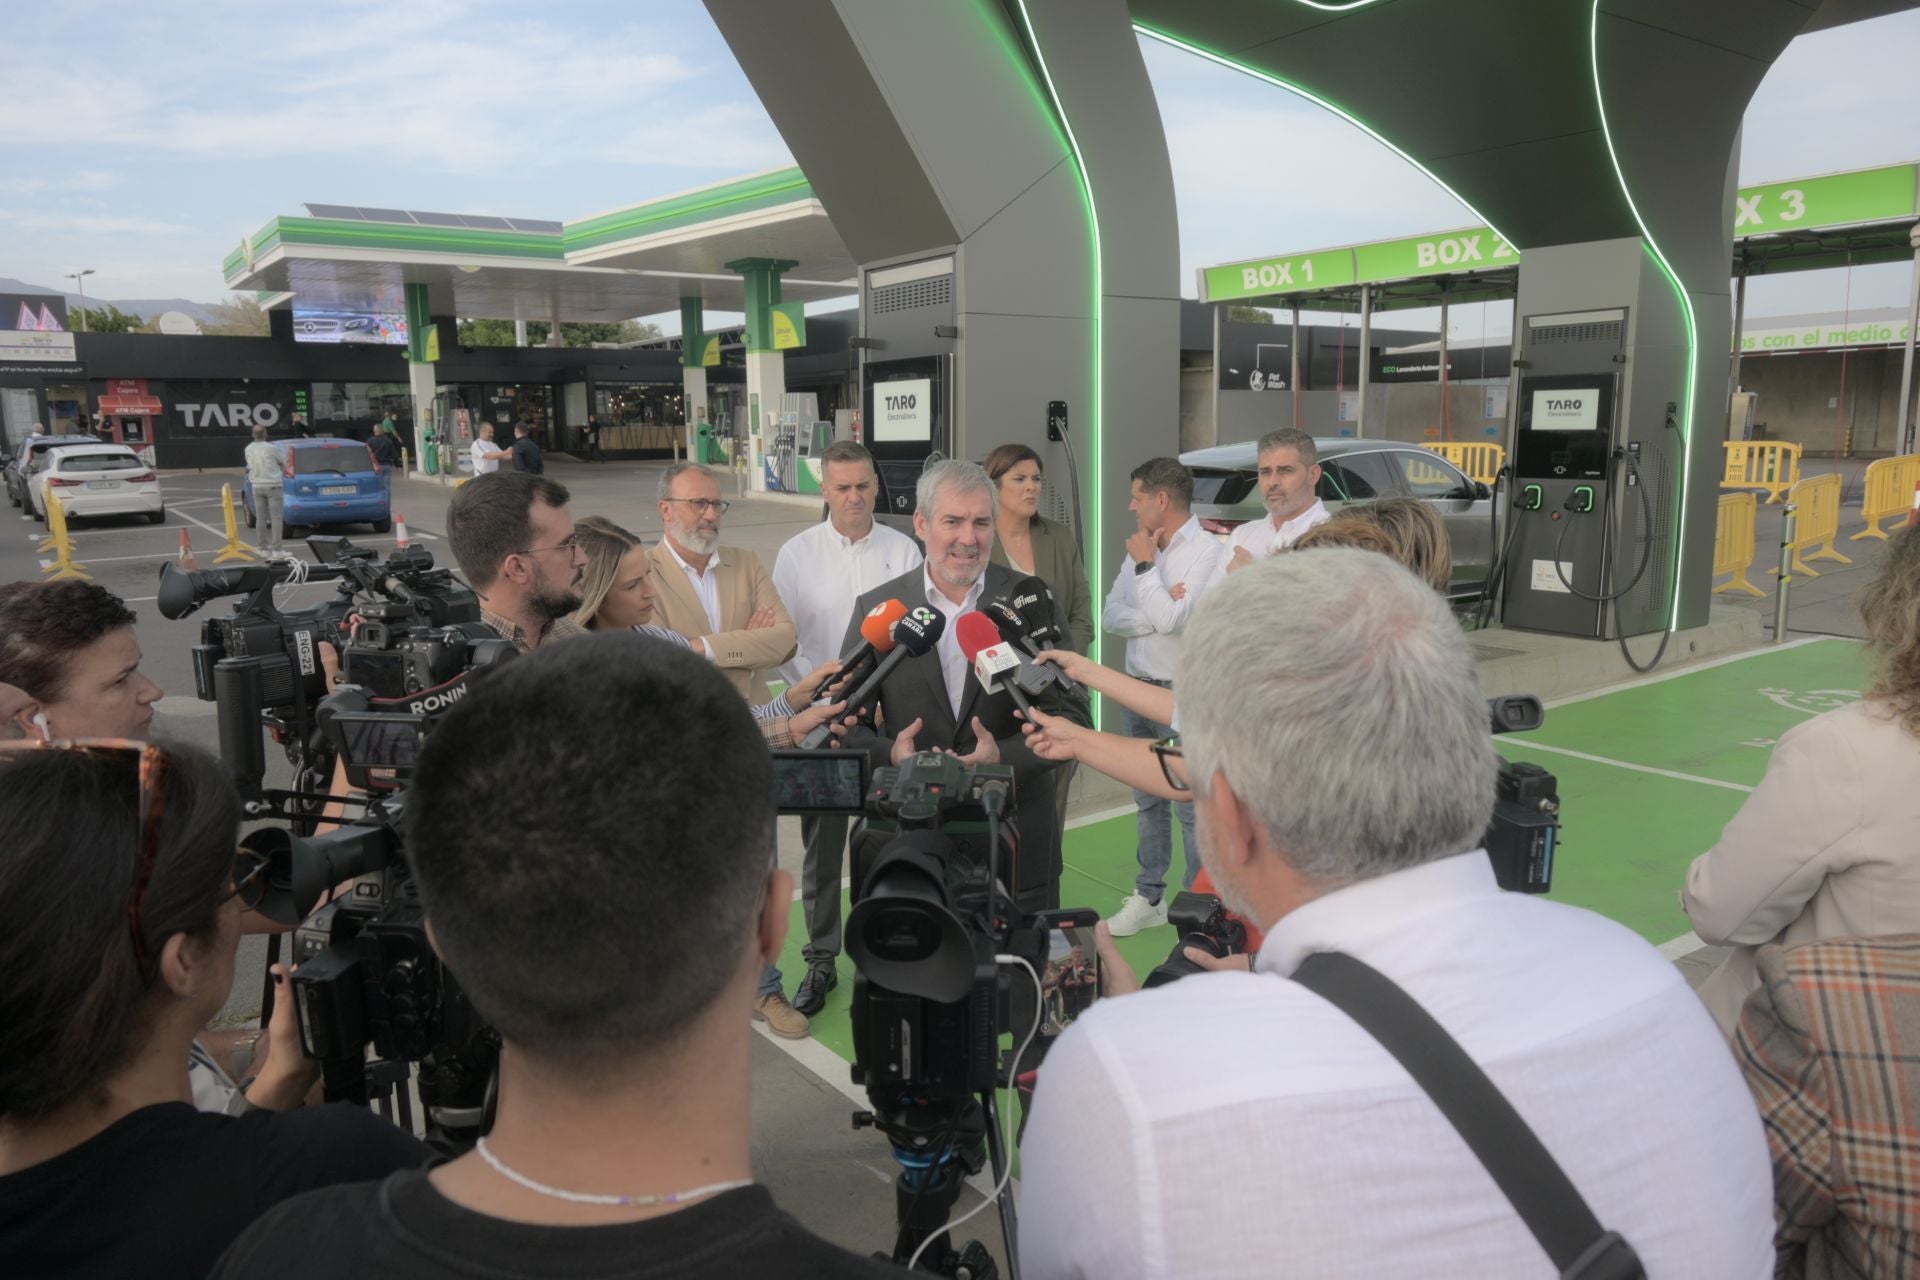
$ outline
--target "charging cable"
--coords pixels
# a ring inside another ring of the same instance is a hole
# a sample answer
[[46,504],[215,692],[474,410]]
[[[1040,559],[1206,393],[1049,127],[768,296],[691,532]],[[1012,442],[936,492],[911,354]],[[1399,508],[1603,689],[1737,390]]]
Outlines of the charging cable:
[[[1590,594],[1576,587],[1567,577],[1562,556],[1565,541],[1574,524],[1571,520],[1564,523],[1556,544],[1554,556],[1555,571],[1561,583],[1568,591],[1585,600],[1600,603],[1611,603],[1623,598],[1637,586],[1650,565],[1653,539],[1652,508],[1631,453],[1624,449],[1616,449],[1613,460],[1616,464],[1624,460],[1631,478],[1631,485],[1638,493],[1646,532],[1643,540],[1640,564],[1628,584],[1619,590],[1598,594]],[[1610,488],[1607,516],[1612,516],[1613,492],[1618,483]]]
[[[951,1220],[929,1235],[912,1254],[905,1268],[910,1272],[915,1270],[922,1256],[937,1238],[951,1232],[997,1202],[1007,1191],[1013,1168],[1013,1109],[1011,1096],[1003,1118],[1004,1139],[1002,1149],[1006,1163],[1006,1168],[992,1194],[959,1218]],[[1016,1071],[1037,1034],[1044,1018],[1045,997],[1040,977],[1025,958],[1009,954],[994,955],[995,964],[1018,966],[1026,971],[1033,983],[1036,997],[1036,1009],[1033,1024],[1017,1050],[1013,1059]],[[1017,1090],[1009,1090],[1010,1094],[1017,1096]]]

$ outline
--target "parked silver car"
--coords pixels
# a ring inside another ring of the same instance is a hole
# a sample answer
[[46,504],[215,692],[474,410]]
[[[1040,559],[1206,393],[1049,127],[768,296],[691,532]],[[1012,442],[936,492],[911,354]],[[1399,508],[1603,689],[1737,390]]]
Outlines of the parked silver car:
[[[1477,600],[1485,588],[1492,551],[1490,491],[1438,455],[1413,445],[1390,441],[1331,438],[1315,440],[1322,474],[1317,493],[1331,511],[1385,497],[1413,497],[1428,503],[1445,524],[1451,538],[1453,564],[1450,597],[1458,605]],[[1251,442],[1187,452],[1179,459],[1195,473],[1194,511],[1204,528],[1224,540],[1240,524],[1267,516],[1258,487],[1256,445]]]

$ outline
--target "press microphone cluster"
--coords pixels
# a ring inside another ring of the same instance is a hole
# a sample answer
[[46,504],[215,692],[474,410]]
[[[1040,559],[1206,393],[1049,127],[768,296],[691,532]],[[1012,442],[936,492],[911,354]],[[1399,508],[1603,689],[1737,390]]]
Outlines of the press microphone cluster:
[[[893,635],[894,626],[907,614],[907,606],[896,597],[876,605],[864,618],[859,629],[861,640],[842,660],[842,669],[835,682],[844,684],[894,649],[896,642]],[[823,691],[820,701],[827,700]]]
[[1015,584],[1010,600],[995,600],[983,604],[980,611],[992,621],[1001,640],[1017,649],[1042,670],[1051,674],[1051,684],[1070,694],[1077,693],[1080,687],[1053,662],[1039,662],[1037,656],[1044,649],[1058,647],[1064,640],[1057,624],[1057,609],[1051,588],[1038,577],[1030,576]]
[[[893,623],[886,637],[888,646],[866,679],[845,698],[845,715],[856,715],[875,701],[886,678],[906,659],[932,652],[946,628],[944,615],[924,605],[907,610],[896,600],[891,600],[873,610],[862,624],[863,648],[874,641],[867,628],[897,606],[905,611]],[[822,724],[807,735],[800,744],[803,749],[816,749],[827,744],[831,736],[831,724]]]
[[983,612],[970,612],[960,616],[956,623],[957,638],[963,653],[972,664],[974,673],[983,690],[990,694],[1005,690],[1023,714],[1032,711],[1032,700],[1060,680],[1059,672],[1049,664],[1038,665],[1026,660],[1014,646],[1003,639],[994,621]]

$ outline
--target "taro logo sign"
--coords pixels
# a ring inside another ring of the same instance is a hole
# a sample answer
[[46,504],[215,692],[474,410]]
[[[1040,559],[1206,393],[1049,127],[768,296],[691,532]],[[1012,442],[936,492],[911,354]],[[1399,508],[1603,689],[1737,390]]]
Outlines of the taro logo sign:
[[202,436],[247,436],[256,425],[279,432],[288,423],[292,405],[291,391],[278,385],[255,382],[250,385],[221,382],[170,382],[166,384],[173,415],[174,431],[189,431]]
[[176,403],[175,407],[183,416],[185,426],[191,429],[251,430],[255,425],[270,428],[278,424],[280,417],[279,409],[271,403],[254,404],[236,403],[229,404],[211,403],[206,404]]

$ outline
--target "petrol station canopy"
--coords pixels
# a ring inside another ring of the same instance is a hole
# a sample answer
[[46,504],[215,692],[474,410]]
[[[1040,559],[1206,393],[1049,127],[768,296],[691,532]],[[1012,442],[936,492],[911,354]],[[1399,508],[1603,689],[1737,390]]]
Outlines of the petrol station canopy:
[[793,263],[781,280],[782,300],[812,303],[855,293],[855,264],[801,171],[790,166],[567,222],[318,204],[307,204],[307,216],[276,216],[224,260],[227,287],[261,293],[267,306],[350,311],[396,311],[406,284],[426,284],[433,314],[476,318],[608,322],[677,310],[683,299],[698,297],[709,311],[741,311],[746,307],[743,280],[726,266],[743,259],[770,258]]
[[[1277,255],[1201,268],[1198,273],[1200,300],[1337,312],[1358,310],[1360,285],[1370,286],[1375,311],[1513,298],[1522,254],[1484,224],[1392,240]],[[1908,260],[1914,252],[1908,236],[1920,218],[1920,165],[1906,163],[1742,187],[1735,196],[1733,277]]]

